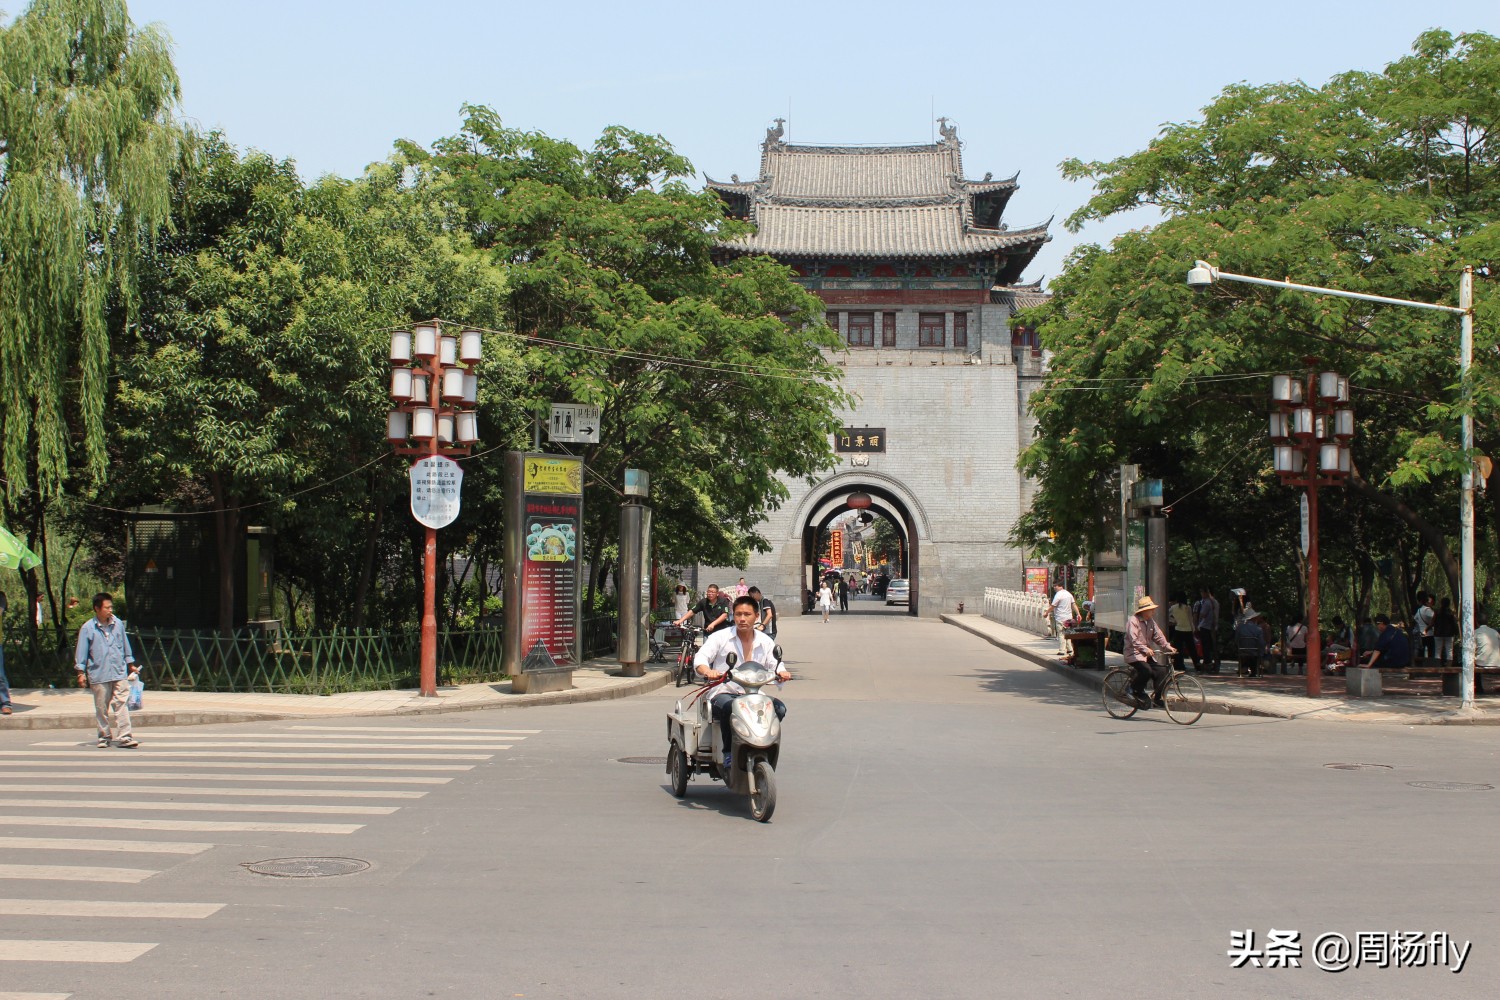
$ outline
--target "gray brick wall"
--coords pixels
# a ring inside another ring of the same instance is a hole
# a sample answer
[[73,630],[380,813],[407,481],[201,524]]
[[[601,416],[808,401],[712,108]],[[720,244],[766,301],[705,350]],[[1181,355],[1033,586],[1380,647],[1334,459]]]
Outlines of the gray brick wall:
[[[846,415],[845,425],[887,428],[887,452],[869,455],[868,467],[852,467],[849,455],[840,455],[840,465],[811,486],[801,481],[787,481],[790,499],[764,522],[761,531],[775,546],[771,553],[753,555],[748,570],[701,567],[699,581],[732,584],[742,575],[773,598],[789,614],[798,610],[802,587],[801,547],[803,528],[823,497],[842,497],[865,482],[877,482],[912,499],[917,523],[919,612],[925,616],[954,610],[961,600],[970,608],[980,607],[985,586],[1022,585],[1022,557],[1007,539],[1029,493],[1015,467],[1019,444],[1032,430],[1023,418],[1021,389],[1008,353],[1008,332],[1005,350],[986,350],[985,363],[969,364],[963,351],[860,350],[836,357],[845,365],[845,384],[859,400]],[[1005,309],[984,317],[986,347],[998,348]],[[971,319],[969,351],[978,351],[981,341]]]

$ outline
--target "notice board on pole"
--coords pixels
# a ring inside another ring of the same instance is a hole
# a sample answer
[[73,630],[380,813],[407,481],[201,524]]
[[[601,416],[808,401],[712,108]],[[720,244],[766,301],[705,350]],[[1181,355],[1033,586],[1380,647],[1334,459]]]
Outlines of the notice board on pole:
[[505,669],[511,674],[577,666],[581,659],[581,637],[579,607],[581,575],[582,459],[569,456],[507,452],[507,485],[505,540]]

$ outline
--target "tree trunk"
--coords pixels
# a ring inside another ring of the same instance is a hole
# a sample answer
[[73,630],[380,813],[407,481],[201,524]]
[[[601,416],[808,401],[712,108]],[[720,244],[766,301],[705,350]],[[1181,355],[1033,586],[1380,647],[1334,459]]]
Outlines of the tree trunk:
[[354,606],[351,619],[353,627],[363,627],[365,620],[366,608],[373,587],[379,535],[383,520],[383,506],[379,501],[372,482],[369,501],[373,509],[372,514],[367,520],[366,535],[363,557],[354,597]]
[[1436,557],[1447,578],[1451,594],[1457,604],[1460,588],[1460,569],[1458,560],[1449,547],[1442,531],[1433,525],[1402,501],[1383,492],[1364,480],[1356,468],[1349,478],[1349,486],[1365,498],[1372,501],[1402,522],[1415,529],[1425,545]]
[[218,630],[222,633],[232,633],[234,629],[235,577],[235,544],[239,534],[240,512],[235,498],[229,495],[222,475],[215,473],[210,476],[210,483],[215,505],[214,514],[216,548],[218,563]]

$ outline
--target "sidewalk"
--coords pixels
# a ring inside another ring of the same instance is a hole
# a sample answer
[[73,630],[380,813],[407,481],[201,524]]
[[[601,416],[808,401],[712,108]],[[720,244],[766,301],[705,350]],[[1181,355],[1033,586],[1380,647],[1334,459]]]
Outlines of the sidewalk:
[[[1292,719],[1308,718],[1356,722],[1395,723],[1411,725],[1450,724],[1479,724],[1500,725],[1500,698],[1480,696],[1472,713],[1461,712],[1459,698],[1437,695],[1438,682],[1414,681],[1389,686],[1387,695],[1378,699],[1346,698],[1344,677],[1324,675],[1321,698],[1309,699],[1305,693],[1305,677],[1297,675],[1237,678],[1231,674],[1199,674],[1207,695],[1209,713]],[[1088,687],[1099,690],[1107,667],[1124,666],[1122,654],[1106,653],[1106,669],[1080,669],[1067,665],[1057,654],[1057,640],[996,623],[978,614],[943,614],[940,619],[980,637],[998,647]]]
[[[364,716],[412,716],[610,700],[635,695],[661,687],[671,681],[668,669],[652,663],[643,677],[623,678],[617,661],[598,658],[574,670],[571,690],[529,694],[512,694],[510,681],[439,688],[436,698],[424,698],[412,689],[356,692],[324,696],[287,694],[145,691],[142,710],[131,712],[133,728],[148,729],[155,727]],[[0,732],[13,729],[94,729],[92,693],[82,688],[60,689],[11,689],[13,715],[0,717]]]

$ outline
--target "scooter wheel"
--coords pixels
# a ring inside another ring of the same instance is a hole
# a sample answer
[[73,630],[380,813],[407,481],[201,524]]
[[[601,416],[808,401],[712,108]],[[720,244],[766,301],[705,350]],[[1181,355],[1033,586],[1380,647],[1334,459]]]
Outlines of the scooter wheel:
[[668,771],[672,793],[679,798],[685,797],[689,778],[687,758],[684,750],[674,742],[669,749],[668,764]]
[[767,822],[773,814],[776,803],[776,791],[774,771],[767,761],[756,761],[753,771],[755,791],[750,797],[750,805],[752,817],[762,823]]

